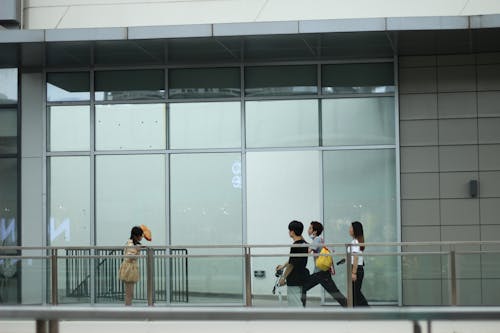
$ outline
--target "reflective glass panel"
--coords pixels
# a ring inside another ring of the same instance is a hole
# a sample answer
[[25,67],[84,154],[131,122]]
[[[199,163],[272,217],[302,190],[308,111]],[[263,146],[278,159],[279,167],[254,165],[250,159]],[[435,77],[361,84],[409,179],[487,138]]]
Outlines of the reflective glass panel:
[[17,159],[13,158],[0,158],[0,233],[1,241],[0,245],[9,246],[13,246],[17,245],[18,230],[17,217],[17,200],[18,194],[17,187],[18,180],[17,163]]
[[318,105],[318,100],[289,100],[287,101],[252,101],[246,103],[246,141],[247,147],[278,147],[301,146],[318,146],[319,142]]
[[90,78],[88,72],[70,72],[66,73],[47,73],[47,101],[86,101],[90,99]]
[[241,147],[241,120],[240,116],[241,112],[240,102],[211,102],[209,103],[173,103],[169,105],[170,149],[177,149],[200,148],[220,148]]
[[[327,151],[323,153],[323,171],[325,238],[328,242],[347,243],[353,239],[349,236],[349,227],[354,220],[363,223],[365,242],[397,242],[397,230],[396,209],[397,205],[396,186],[395,153],[394,149],[381,149],[379,150],[349,150]],[[362,290],[368,301],[372,300],[396,302],[398,298],[396,269],[397,257],[371,257],[366,255],[365,277]],[[392,252],[395,248],[367,247],[364,253],[375,252]],[[336,275],[339,281],[346,280],[345,271]]]
[[[247,152],[246,162],[247,170],[246,175],[247,183],[247,238],[249,244],[292,244],[288,231],[288,225],[291,220],[300,220],[304,225],[304,236],[308,242],[307,229],[311,220],[320,220],[321,214],[321,173],[320,163],[321,153],[317,151],[289,151],[287,152]],[[252,285],[254,298],[263,298],[268,297],[275,279],[275,267],[287,261],[288,257],[258,257],[252,259],[252,271],[265,271],[265,277],[254,279]],[[285,254],[289,253],[290,249],[281,247],[279,248],[253,249],[252,254],[265,254],[274,253]],[[319,287],[308,292],[308,298],[319,297]],[[311,272],[315,269],[311,257],[308,261],[308,267]]]
[[19,236],[20,226],[18,219],[18,166],[17,159],[13,158],[0,158],[0,256],[0,304],[17,304],[19,300],[18,296],[20,285],[21,261],[17,259],[10,258],[10,256],[19,254],[12,250],[3,250],[2,246],[14,246],[19,245],[18,240]]
[[90,106],[51,106],[49,109],[49,151],[88,151],[90,148]]
[[90,158],[87,156],[65,156],[63,157],[51,157],[49,161],[50,170],[49,179],[50,183],[49,188],[49,212],[48,231],[49,239],[48,243],[53,246],[87,246],[91,245],[90,240],[91,234],[90,223],[91,219],[90,200]]
[[394,67],[393,63],[367,63],[363,64],[344,64],[322,65],[322,94],[334,94],[343,93],[347,94],[360,93],[390,93],[394,92]]
[[165,96],[165,79],[163,70],[153,69],[149,70],[107,71],[99,71],[95,72],[95,99],[98,101],[135,100],[140,99],[163,99]]
[[169,70],[169,94],[170,98],[199,98],[222,97],[239,97],[241,92],[240,72],[240,68],[200,68],[198,69],[173,69]]
[[18,100],[18,72],[17,68],[0,68],[0,104],[16,104]]
[[324,99],[322,102],[322,137],[324,146],[347,145],[358,145],[395,144],[395,120],[394,97],[375,97],[373,98],[354,98]]
[[[177,154],[171,155],[170,164],[170,201],[171,239],[172,245],[200,244],[215,245],[242,245],[242,192],[241,155],[232,153],[206,153],[204,154]],[[189,254],[226,254],[232,257],[200,258],[190,258],[188,262],[190,302],[242,302],[243,288],[243,264],[241,249],[188,249]]]
[[165,149],[166,145],[166,119],[165,104],[117,104],[113,105],[96,105],[95,127],[96,139],[96,150],[136,150],[159,149]]
[[0,109],[0,154],[13,154],[17,153],[17,109]]
[[165,155],[114,155],[104,156],[96,156],[96,239],[97,245],[108,246],[115,246],[119,244],[125,244],[130,235],[131,227],[145,223],[152,231],[153,241],[146,244],[151,245],[166,245],[166,223],[165,208],[166,204],[165,171]]
[[302,65],[300,66],[269,66],[247,67],[245,73],[245,94],[248,96],[268,96],[317,94],[317,70],[315,65]]

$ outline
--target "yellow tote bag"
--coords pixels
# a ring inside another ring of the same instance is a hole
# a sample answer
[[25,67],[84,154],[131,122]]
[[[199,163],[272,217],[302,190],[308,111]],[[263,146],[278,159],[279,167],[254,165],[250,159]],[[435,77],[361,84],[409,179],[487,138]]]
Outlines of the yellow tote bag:
[[316,262],[316,267],[321,270],[324,271],[328,271],[333,264],[333,261],[330,250],[326,247],[323,247],[320,252],[320,256],[317,257]]

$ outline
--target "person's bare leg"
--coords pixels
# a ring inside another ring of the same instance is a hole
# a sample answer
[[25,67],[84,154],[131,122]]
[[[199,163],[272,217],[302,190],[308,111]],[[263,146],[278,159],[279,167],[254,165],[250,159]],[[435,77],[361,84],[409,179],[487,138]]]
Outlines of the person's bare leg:
[[134,283],[125,283],[125,305],[128,306],[132,305],[133,294],[134,288]]

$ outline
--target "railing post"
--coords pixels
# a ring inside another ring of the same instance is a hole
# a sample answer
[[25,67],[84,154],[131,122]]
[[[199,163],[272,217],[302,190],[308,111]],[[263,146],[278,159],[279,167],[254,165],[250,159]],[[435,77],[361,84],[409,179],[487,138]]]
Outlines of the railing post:
[[47,333],[47,324],[46,320],[43,320],[39,319],[37,320],[36,321],[36,333]]
[[252,301],[251,280],[251,256],[250,249],[249,247],[245,247],[245,297],[246,303],[245,303],[247,307],[251,307],[252,305]]
[[456,260],[455,251],[453,247],[450,251],[449,256],[450,278],[450,303],[453,307],[457,305],[457,291],[456,270]]
[[49,320],[49,333],[59,333],[59,320],[57,319],[52,319],[54,320]]
[[146,265],[147,269],[147,294],[148,306],[153,306],[154,302],[153,297],[154,283],[153,279],[154,261],[153,251],[151,248],[147,248],[147,255],[146,259],[147,261]]
[[352,261],[350,244],[346,244],[346,266],[347,288],[347,307],[352,308],[353,306],[353,296],[352,275]]
[[58,273],[57,256],[57,249],[52,249],[51,252],[51,301],[52,305],[57,305],[58,303],[58,276],[57,271]]

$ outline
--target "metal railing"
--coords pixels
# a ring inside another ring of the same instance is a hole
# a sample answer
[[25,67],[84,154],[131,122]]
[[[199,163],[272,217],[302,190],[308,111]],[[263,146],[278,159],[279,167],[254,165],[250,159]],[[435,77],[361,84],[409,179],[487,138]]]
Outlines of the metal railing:
[[[189,271],[188,259],[210,258],[241,258],[243,265],[243,294],[242,304],[248,307],[253,306],[254,295],[252,293],[252,259],[269,257],[312,256],[312,254],[290,254],[285,251],[292,245],[286,244],[274,244],[270,245],[183,246],[184,250],[177,247],[156,247],[146,248],[139,257],[142,277],[136,287],[135,299],[143,300],[150,306],[157,302],[176,303],[188,302],[191,291],[188,287]],[[57,305],[60,299],[59,270],[58,265],[64,261],[66,266],[65,297],[91,297],[93,292],[94,303],[105,303],[106,299],[121,300],[123,291],[121,282],[117,279],[119,262],[123,259],[122,248],[98,247],[2,247],[2,250],[15,250],[22,255],[0,256],[0,260],[8,258],[12,260],[37,259],[47,261],[50,268],[47,278],[50,303]],[[407,256],[440,255],[448,258],[449,304],[458,305],[457,274],[457,255],[472,254],[500,254],[500,241],[475,241],[473,242],[418,242],[366,243],[368,251],[363,254],[364,258],[390,257],[403,258]],[[352,268],[350,250],[351,244],[326,244],[331,248],[343,248],[345,252],[336,251],[335,256],[346,259],[346,272],[350,272]],[[346,292],[349,307],[352,307],[352,274],[345,274]],[[433,251],[409,251],[420,246],[430,247]],[[212,250],[227,250],[222,254],[208,253],[207,249]],[[456,250],[473,245],[480,250]],[[35,251],[47,254],[36,256],[23,254]],[[391,251],[376,252],[377,248],[386,249],[390,247]],[[195,250],[188,254],[187,248]],[[233,254],[226,254],[230,248]],[[90,280],[93,273],[96,280]],[[494,246],[494,250],[485,248]],[[95,263],[92,269],[91,260]]]
[[392,308],[382,307],[366,309],[341,309],[337,308],[305,309],[288,308],[275,309],[243,308],[175,307],[167,308],[163,307],[143,308],[76,307],[26,306],[21,307],[11,306],[4,306],[0,312],[0,319],[17,320],[36,320],[36,333],[59,333],[59,320],[70,321],[100,321],[104,320],[115,321],[185,321],[186,325],[195,321],[218,322],[244,322],[246,326],[250,322],[282,321],[287,323],[303,321],[313,323],[343,321],[406,321],[412,324],[412,333],[422,333],[422,321],[427,326],[425,332],[431,333],[433,321],[473,321],[483,324],[487,321],[500,322],[500,307],[464,307],[460,308],[454,307],[442,308],[444,307]]
[[[65,250],[65,260],[66,268],[65,273],[66,287],[65,298],[91,298],[91,280],[95,280],[93,296],[97,303],[104,303],[124,300],[124,291],[122,283],[117,278],[123,255],[123,249],[109,248],[99,248],[94,250],[98,259],[94,266],[94,273],[92,274],[90,257],[92,248],[74,248]],[[155,289],[151,303],[158,301],[167,301],[167,281],[170,282],[171,302],[188,302],[188,272],[187,249],[170,248],[171,259],[165,257],[167,249],[157,248],[152,250],[153,262],[152,268],[148,268],[148,261],[139,261],[139,270],[141,277],[135,286],[134,295],[135,300],[148,301],[147,289],[148,271],[152,270],[152,278],[155,284]],[[166,277],[169,271],[170,278]]]

